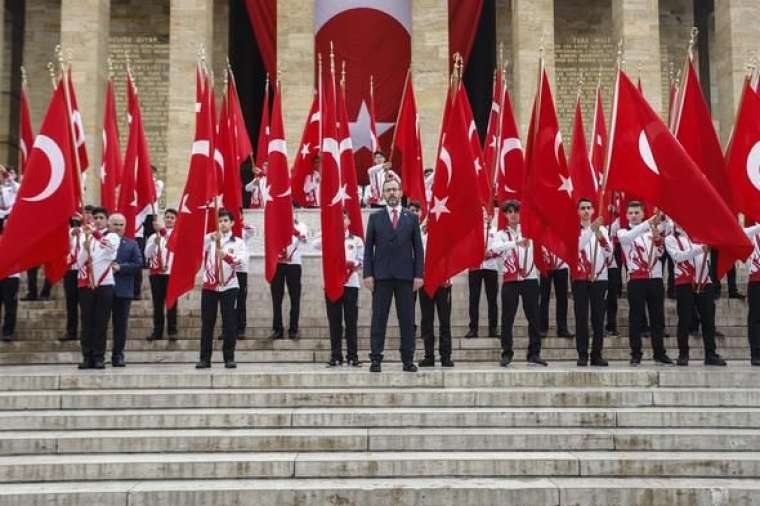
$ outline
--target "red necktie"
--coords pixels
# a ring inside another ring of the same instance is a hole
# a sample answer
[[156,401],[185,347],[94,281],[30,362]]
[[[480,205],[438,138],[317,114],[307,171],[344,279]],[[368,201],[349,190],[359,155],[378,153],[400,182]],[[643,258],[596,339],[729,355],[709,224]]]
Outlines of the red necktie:
[[398,211],[395,209],[393,209],[392,212],[392,224],[394,231],[397,227],[398,221]]

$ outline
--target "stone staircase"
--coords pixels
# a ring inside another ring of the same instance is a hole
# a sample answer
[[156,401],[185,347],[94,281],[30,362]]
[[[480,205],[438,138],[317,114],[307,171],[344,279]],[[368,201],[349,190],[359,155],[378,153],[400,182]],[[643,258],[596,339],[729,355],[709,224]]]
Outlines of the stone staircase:
[[686,369],[643,367],[635,370],[620,362],[609,368],[580,369],[566,364],[531,370],[521,363],[504,370],[490,364],[460,363],[453,369],[428,369],[416,374],[402,373],[398,364],[387,364],[382,374],[369,374],[366,368],[326,368],[319,364],[242,364],[235,372],[218,368],[200,372],[184,364],[133,365],[121,370],[79,371],[69,366],[0,366],[0,505],[199,505],[222,504],[291,505],[319,504],[366,505],[513,504],[528,505],[748,505],[760,502],[760,372],[734,362],[727,369],[693,366]]

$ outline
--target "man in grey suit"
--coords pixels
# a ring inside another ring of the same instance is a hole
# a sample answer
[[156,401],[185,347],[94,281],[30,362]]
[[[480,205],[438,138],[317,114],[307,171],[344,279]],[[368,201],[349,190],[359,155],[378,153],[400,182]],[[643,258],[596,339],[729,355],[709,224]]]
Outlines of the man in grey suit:
[[423,286],[423,275],[424,255],[418,218],[413,213],[402,209],[400,183],[396,178],[388,178],[383,185],[383,196],[388,206],[373,213],[368,220],[366,235],[363,272],[365,286],[373,291],[372,302],[370,372],[381,372],[387,322],[392,298],[395,298],[396,310],[399,322],[401,337],[400,351],[404,372],[416,372],[418,367],[413,363],[415,346],[413,324],[413,292]]

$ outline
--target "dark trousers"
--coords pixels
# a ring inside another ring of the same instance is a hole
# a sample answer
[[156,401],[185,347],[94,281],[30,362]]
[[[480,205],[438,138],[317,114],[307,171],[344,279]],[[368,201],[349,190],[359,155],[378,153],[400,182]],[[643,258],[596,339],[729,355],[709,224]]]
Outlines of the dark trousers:
[[558,332],[568,330],[567,320],[568,304],[568,269],[551,270],[546,277],[542,275],[540,283],[539,324],[540,331],[547,332],[549,325],[549,306],[551,290],[551,284],[554,283],[556,303],[556,323]]
[[153,305],[153,327],[152,336],[159,339],[163,337],[165,323],[168,319],[168,331],[173,334],[177,329],[177,302],[170,308],[165,311],[165,301],[169,278],[169,275],[150,275],[149,279],[150,283]]
[[696,293],[691,284],[676,285],[677,312],[678,316],[677,337],[680,355],[689,356],[689,335],[695,324],[695,312],[699,317],[699,322],[701,323],[705,354],[705,358],[716,354],[715,331],[715,297],[712,284],[705,285],[700,293]]
[[79,314],[79,309],[78,270],[68,270],[64,276],[63,285],[66,302],[66,334],[73,338],[77,337]]
[[329,325],[331,345],[331,358],[339,361],[343,361],[342,344],[342,339],[344,327],[342,322],[345,322],[345,333],[347,353],[346,358],[349,360],[358,360],[357,339],[358,297],[359,291],[359,287],[344,287],[344,293],[341,298],[333,302],[326,298],[326,308]]
[[225,362],[234,360],[234,355],[238,326],[235,305],[238,294],[238,288],[221,291],[203,289],[201,299],[201,315],[202,319],[200,361],[210,361],[213,349],[213,334],[219,309],[221,308],[223,344],[223,358]]
[[591,318],[591,326],[593,333],[591,358],[601,358],[603,346],[604,334],[605,297],[608,283],[606,280],[586,281],[579,281],[572,282],[572,287],[574,303],[574,313],[576,321],[576,346],[579,358],[587,358],[589,345],[589,314]]
[[400,349],[402,362],[406,365],[413,363],[415,347],[413,328],[413,284],[411,280],[389,279],[385,280],[376,280],[372,296],[371,339],[371,351],[369,357],[371,361],[382,361],[389,312],[391,303],[391,299],[395,299],[395,304],[401,336]]
[[648,311],[654,357],[665,355],[664,340],[664,287],[663,280],[659,278],[653,279],[636,279],[628,281],[627,294],[630,308],[629,315],[629,327],[631,356],[640,359],[642,354],[642,344],[641,339],[642,323],[646,309]]
[[14,277],[11,277],[0,280],[0,315],[4,312],[4,316],[2,328],[2,336],[10,336],[14,334],[16,325],[17,315],[18,300],[19,278]]
[[479,324],[479,310],[481,290],[481,285],[485,285],[485,291],[488,304],[488,315],[489,329],[493,329],[497,327],[498,317],[498,309],[497,305],[498,291],[498,271],[484,269],[472,270],[468,272],[469,292],[469,329],[477,332]]
[[540,356],[541,346],[541,338],[538,325],[538,311],[539,285],[536,279],[514,282],[506,282],[502,284],[502,320],[501,337],[502,357],[513,358],[513,326],[520,297],[522,300],[523,311],[528,322],[528,330],[529,340],[527,357]]
[[79,288],[79,300],[82,319],[82,325],[80,342],[83,357],[85,361],[103,360],[106,347],[106,336],[113,298],[113,285],[100,286],[93,289],[88,287]]
[[239,335],[243,335],[247,325],[247,315],[246,308],[248,288],[248,273],[238,272],[237,277],[239,285],[239,290],[236,302],[236,307],[238,323],[238,328],[237,330]]
[[46,278],[44,279],[42,293],[38,292],[38,280],[39,266],[33,267],[27,270],[27,298],[36,299],[40,296],[49,298],[52,287]]
[[301,277],[302,269],[301,265],[279,263],[272,281],[270,287],[273,305],[273,330],[279,332],[283,332],[282,309],[282,303],[284,296],[284,290],[286,284],[290,300],[290,312],[289,331],[297,331],[299,327],[300,301],[301,287]]
[[606,329],[613,331],[617,331],[618,298],[619,298],[622,284],[621,272],[621,268],[608,268],[608,287],[606,299]]
[[420,289],[420,301],[422,310],[421,325],[421,334],[423,339],[426,359],[434,359],[435,341],[434,325],[435,313],[437,310],[439,325],[439,354],[442,360],[450,359],[451,355],[451,286],[446,287],[439,287],[432,298],[427,293],[424,289]]
[[760,281],[750,281],[747,288],[748,292],[748,337],[751,354],[751,358],[760,358]]
[[114,297],[112,303],[113,346],[112,351],[112,362],[118,359],[124,359],[124,350],[126,342],[129,316],[131,304],[131,298]]
[[[141,293],[143,277],[143,268],[139,268],[135,273],[134,286],[134,298],[137,299],[141,298]],[[138,244],[139,250],[141,253],[145,251],[145,237],[136,237],[135,240]],[[148,230],[152,230],[152,219],[150,224],[151,228],[150,229],[146,228],[148,224],[148,220],[146,216],[144,227],[145,233],[149,235]],[[148,217],[152,218],[152,215]],[[144,261],[147,262],[146,258]]]
[[[719,296],[722,288],[721,284],[721,280],[717,278],[718,258],[718,249],[711,249],[710,270],[710,277],[714,287],[714,295]],[[733,294],[738,293],[736,270],[733,266],[727,273],[728,294]]]

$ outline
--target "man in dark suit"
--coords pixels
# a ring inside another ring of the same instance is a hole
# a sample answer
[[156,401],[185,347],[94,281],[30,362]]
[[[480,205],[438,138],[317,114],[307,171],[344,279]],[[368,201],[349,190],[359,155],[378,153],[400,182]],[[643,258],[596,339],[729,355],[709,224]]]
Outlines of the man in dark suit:
[[375,212],[370,216],[367,226],[363,271],[365,286],[373,292],[372,303],[370,372],[380,372],[383,354],[388,315],[392,298],[395,298],[396,308],[401,334],[401,356],[404,372],[416,372],[418,367],[413,363],[415,347],[413,325],[413,292],[423,286],[423,275],[424,255],[418,218],[412,213],[401,208],[401,193],[398,179],[389,178],[385,180],[382,188],[384,200],[387,204],[386,208]]
[[112,265],[115,281],[112,308],[113,339],[112,360],[112,367],[125,367],[124,350],[127,333],[127,326],[131,302],[134,297],[136,273],[142,268],[143,260],[138,243],[134,239],[124,238],[125,218],[120,214],[112,214],[109,218],[109,231],[119,234],[120,240],[116,258]]

